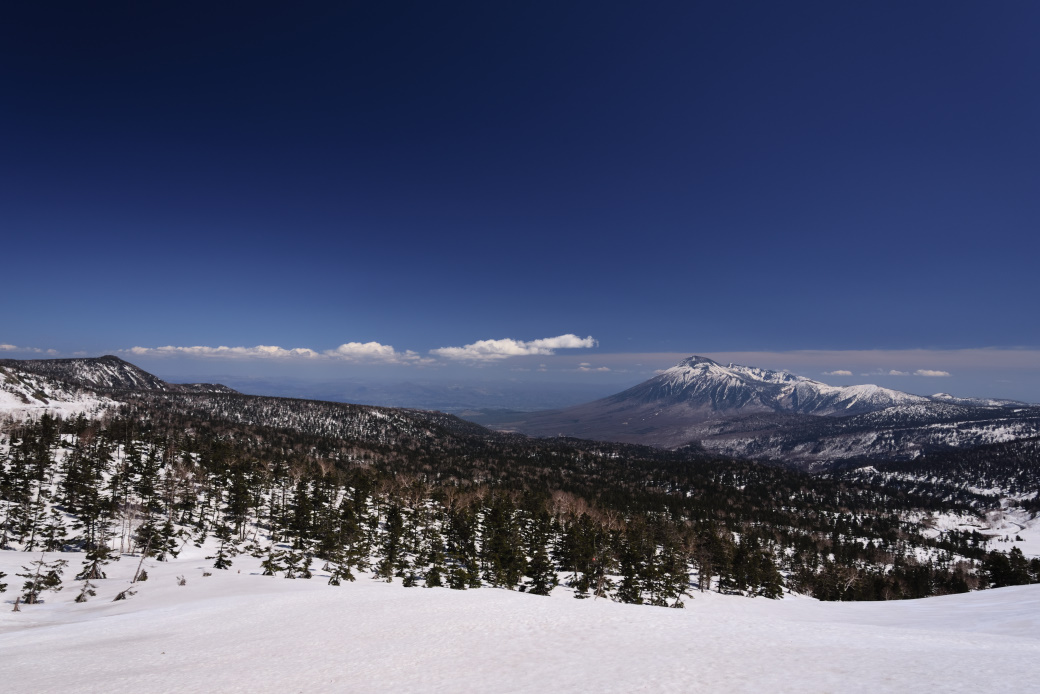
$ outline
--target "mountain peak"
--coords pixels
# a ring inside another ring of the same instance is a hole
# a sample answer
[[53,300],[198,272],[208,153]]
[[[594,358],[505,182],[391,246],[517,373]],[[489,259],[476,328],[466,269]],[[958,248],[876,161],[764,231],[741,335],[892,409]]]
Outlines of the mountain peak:
[[694,355],[681,361],[677,365],[677,367],[691,367],[700,364],[718,365],[718,363],[711,359],[703,356]]

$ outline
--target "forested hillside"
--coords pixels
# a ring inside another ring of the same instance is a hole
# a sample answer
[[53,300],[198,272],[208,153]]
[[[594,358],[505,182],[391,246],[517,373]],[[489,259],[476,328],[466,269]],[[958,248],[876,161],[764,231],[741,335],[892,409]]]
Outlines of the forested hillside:
[[[106,563],[121,555],[173,556],[188,543],[210,546],[213,570],[228,570],[242,551],[262,558],[266,574],[309,579],[319,567],[332,583],[368,576],[409,586],[498,587],[545,595],[553,590],[636,603],[678,606],[694,591],[712,590],[777,598],[787,589],[831,600],[909,598],[1036,580],[1040,563],[985,550],[982,534],[962,529],[931,533],[920,520],[931,512],[974,512],[986,497],[950,497],[847,479],[824,479],[757,463],[623,445],[498,435],[441,415],[242,396],[177,394],[173,399],[138,397],[104,420],[51,418],[7,423],[0,446],[0,547],[45,553],[43,564],[7,588],[27,603],[38,598],[52,562],[67,559],[76,564],[55,580],[98,580]],[[288,426],[261,426],[254,417]]]

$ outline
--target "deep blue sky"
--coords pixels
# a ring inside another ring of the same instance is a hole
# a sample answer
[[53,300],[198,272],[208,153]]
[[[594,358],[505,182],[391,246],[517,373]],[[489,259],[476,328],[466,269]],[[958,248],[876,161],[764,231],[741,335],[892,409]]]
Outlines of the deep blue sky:
[[[571,333],[599,341],[595,354],[1007,348],[1040,348],[1036,272],[1040,246],[1040,5],[1033,2],[742,2],[608,3],[561,3],[5,3],[0,12],[0,214],[3,278],[1,344],[94,354],[141,347],[274,345],[323,351],[351,342],[375,342],[428,357],[429,350],[503,338],[528,341]],[[187,357],[168,369],[192,372]]]

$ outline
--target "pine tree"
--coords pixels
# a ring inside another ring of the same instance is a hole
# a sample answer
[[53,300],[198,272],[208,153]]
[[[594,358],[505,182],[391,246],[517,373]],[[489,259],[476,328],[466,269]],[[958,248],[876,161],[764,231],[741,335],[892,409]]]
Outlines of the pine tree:
[[426,563],[428,567],[423,577],[425,586],[429,588],[442,586],[445,572],[445,562],[444,543],[438,531],[432,527],[427,528],[426,553]]
[[76,577],[77,580],[93,580],[104,579],[107,577],[102,568],[112,560],[112,550],[105,544],[101,544],[87,551],[83,565],[83,569]]
[[759,584],[757,594],[770,599],[781,599],[783,596],[784,582],[781,574],[777,567],[772,553],[768,550],[763,550],[760,555],[760,560],[758,572],[759,580]]
[[74,600],[77,603],[82,603],[87,601],[89,597],[94,597],[96,594],[95,586],[88,580],[85,579],[80,592]]
[[493,586],[512,589],[519,581],[526,568],[526,562],[522,549],[522,542],[517,529],[512,507],[503,499],[496,499],[484,515],[484,530],[482,540],[481,556],[484,569],[484,579]]
[[1011,585],[1025,585],[1031,583],[1028,561],[1020,548],[1016,546],[1011,549],[1008,556],[1008,580]]
[[276,576],[279,571],[285,571],[287,567],[279,563],[285,553],[275,549],[273,542],[267,556],[261,563],[262,575],[267,576]]
[[232,564],[232,558],[238,555],[238,542],[230,526],[226,522],[221,522],[217,527],[214,536],[219,542],[216,555],[208,556],[205,559],[215,559],[214,568],[219,569],[226,570],[230,568]]
[[554,566],[544,545],[536,544],[532,548],[533,554],[527,568],[527,574],[531,579],[531,584],[528,592],[538,595],[548,596],[558,583],[558,577]]
[[285,574],[283,578],[290,579],[297,579],[297,574],[300,570],[300,565],[303,559],[302,555],[292,550],[284,551],[283,557]]
[[407,559],[403,556],[402,545],[402,540],[404,528],[404,523],[400,507],[395,503],[391,503],[388,507],[385,524],[385,534],[382,546],[382,558],[377,566],[376,575],[387,582],[391,582],[394,575],[402,575],[403,570],[407,565]]
[[350,564],[345,561],[337,561],[327,564],[327,570],[330,570],[329,585],[339,586],[343,580],[354,582],[355,577],[350,568]]
[[52,505],[49,510],[46,520],[41,527],[40,536],[41,544],[44,551],[52,552],[61,551],[65,549],[67,545],[67,539],[64,515],[56,506]]
[[37,604],[40,600],[40,594],[47,591],[57,592],[61,590],[61,577],[64,569],[68,562],[62,559],[46,562],[44,552],[40,559],[32,561],[29,566],[22,566],[25,573],[16,574],[27,579],[23,585],[23,593],[20,600],[26,604]]
[[300,568],[299,577],[302,579],[310,579],[314,576],[311,570],[311,565],[314,557],[309,553],[305,552],[302,556],[300,563]]

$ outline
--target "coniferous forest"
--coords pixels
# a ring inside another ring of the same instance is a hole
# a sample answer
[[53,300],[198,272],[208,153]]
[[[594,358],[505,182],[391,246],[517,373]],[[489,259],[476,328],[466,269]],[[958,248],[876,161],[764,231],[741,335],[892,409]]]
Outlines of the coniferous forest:
[[1040,560],[1027,561],[1020,551],[987,551],[987,537],[976,530],[931,530],[927,518],[938,513],[975,514],[994,501],[955,484],[915,483],[878,465],[874,474],[834,471],[823,476],[755,462],[710,457],[695,449],[667,451],[638,446],[560,439],[535,439],[491,432],[446,415],[254,396],[132,393],[121,407],[99,419],[42,417],[5,423],[0,438],[0,548],[33,553],[19,577],[0,577],[0,583],[24,605],[75,576],[85,601],[111,561],[130,556],[164,561],[191,544],[212,546],[212,571],[231,570],[243,553],[259,558],[265,575],[343,583],[364,579],[400,583],[403,587],[500,588],[542,595],[567,590],[575,596],[680,608],[701,590],[775,598],[793,591],[826,600],[879,600],[922,597],[1040,581]]

